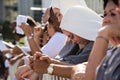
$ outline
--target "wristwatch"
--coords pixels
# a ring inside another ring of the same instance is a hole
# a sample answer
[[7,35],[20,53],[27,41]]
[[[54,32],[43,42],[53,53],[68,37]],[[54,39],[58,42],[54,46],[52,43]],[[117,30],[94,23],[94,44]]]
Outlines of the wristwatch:
[[54,65],[55,64],[50,64],[48,68],[47,69],[48,74],[52,75],[54,68],[53,69]]

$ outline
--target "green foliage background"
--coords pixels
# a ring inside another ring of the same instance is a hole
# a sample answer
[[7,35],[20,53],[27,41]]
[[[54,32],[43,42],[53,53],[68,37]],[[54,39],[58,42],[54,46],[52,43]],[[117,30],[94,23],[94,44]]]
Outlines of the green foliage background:
[[2,24],[2,34],[3,40],[8,41],[6,42],[10,41],[13,42],[14,37],[12,31],[10,27],[10,22],[8,21],[4,21]]

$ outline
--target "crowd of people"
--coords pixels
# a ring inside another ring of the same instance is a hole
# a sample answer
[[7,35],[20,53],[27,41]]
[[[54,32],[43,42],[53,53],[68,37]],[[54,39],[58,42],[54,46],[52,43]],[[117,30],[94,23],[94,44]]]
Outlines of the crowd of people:
[[[103,0],[104,13],[103,17],[102,17],[94,11],[88,7],[87,6],[84,0],[52,0],[51,4],[46,10],[40,23],[35,21],[32,17],[24,15],[18,15],[15,22],[12,22],[11,26],[13,26],[12,29],[15,39],[13,47],[3,42],[7,47],[7,49],[1,50],[0,51],[0,60],[4,63],[0,63],[0,78],[4,80],[120,80],[120,65],[119,61],[120,61],[119,57],[120,47],[119,48],[120,42],[120,1],[118,0]],[[18,30],[22,29],[23,33],[22,33]]]

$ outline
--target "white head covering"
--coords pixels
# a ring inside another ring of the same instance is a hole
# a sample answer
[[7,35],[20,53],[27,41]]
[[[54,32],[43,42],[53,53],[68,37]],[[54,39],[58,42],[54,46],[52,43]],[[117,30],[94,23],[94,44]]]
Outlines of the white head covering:
[[94,41],[97,35],[98,31],[98,29],[102,27],[102,18],[96,13],[90,9],[86,7],[79,6],[75,6],[71,8],[70,8],[66,13],[63,18],[60,25],[61,28],[71,32],[83,38],[88,40],[92,40]]
[[86,7],[87,7],[86,2],[83,0],[52,0],[50,7],[51,6],[54,8],[59,8],[62,14],[64,15],[67,10],[71,7],[76,5],[80,5]]

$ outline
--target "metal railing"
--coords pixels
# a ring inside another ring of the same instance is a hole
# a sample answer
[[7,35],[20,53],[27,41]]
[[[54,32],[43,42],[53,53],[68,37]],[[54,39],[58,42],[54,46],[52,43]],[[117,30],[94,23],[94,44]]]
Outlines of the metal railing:
[[95,11],[99,14],[103,13],[103,1],[101,0],[85,0],[89,8],[93,9]]

